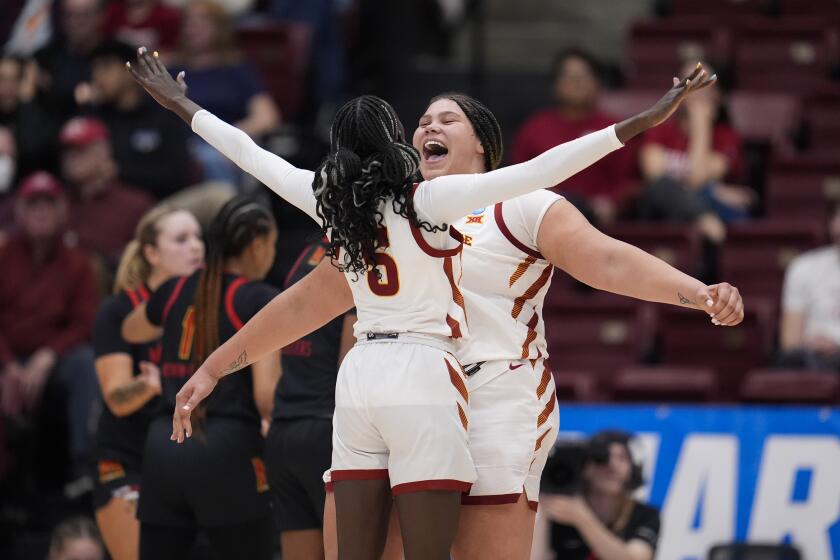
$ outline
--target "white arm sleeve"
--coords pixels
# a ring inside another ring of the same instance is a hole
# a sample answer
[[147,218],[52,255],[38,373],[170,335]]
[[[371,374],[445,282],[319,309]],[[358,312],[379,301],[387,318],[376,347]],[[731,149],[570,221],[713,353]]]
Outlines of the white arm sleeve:
[[306,170],[298,169],[279,156],[258,146],[245,132],[225,122],[206,110],[200,110],[192,118],[191,126],[193,131],[246,172],[252,175],[271,189],[278,195],[307,214],[320,225],[321,222],[316,213],[316,201],[312,189],[314,172]]
[[539,189],[552,187],[591,165],[613,151],[623,146],[616,135],[614,125],[555,147],[526,162],[481,174],[442,176],[423,183],[415,192],[414,202],[417,213],[434,224],[451,223],[476,209],[489,206]]

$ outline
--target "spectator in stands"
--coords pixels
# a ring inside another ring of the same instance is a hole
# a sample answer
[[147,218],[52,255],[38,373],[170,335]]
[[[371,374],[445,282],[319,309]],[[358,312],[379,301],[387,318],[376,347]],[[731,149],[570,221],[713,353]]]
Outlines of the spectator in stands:
[[120,180],[143,189],[158,199],[168,196],[188,186],[191,181],[191,164],[187,149],[188,126],[170,112],[162,108],[144,93],[126,70],[125,62],[135,59],[135,49],[127,44],[116,41],[106,41],[91,54],[92,74],[91,93],[92,113],[105,123],[109,130],[115,159],[118,167]]
[[644,219],[664,219],[695,223],[705,237],[715,243],[721,243],[725,237],[725,223],[747,219],[755,199],[752,189],[728,183],[741,179],[743,172],[741,141],[735,130],[720,120],[721,93],[718,87],[714,85],[690,98],[680,109],[677,118],[671,120],[663,126],[646,133],[640,152],[640,167],[647,186],[640,199],[640,216]]
[[51,538],[48,560],[105,560],[104,548],[98,531],[92,520],[84,517],[74,517],[64,521],[54,529]]
[[786,367],[803,367],[820,370],[840,371],[840,276],[840,203],[833,210],[829,223],[829,231],[832,244],[800,255],[793,259],[787,269],[783,287],[780,332],[781,353],[778,365]]
[[[32,61],[28,61],[8,56],[0,56],[0,127],[6,128],[11,133],[16,157],[16,177],[27,175],[39,169],[52,169],[57,167],[57,144],[55,140],[59,126],[36,98],[38,73],[37,65]],[[2,191],[2,179],[7,169],[6,164],[0,163],[0,191]],[[5,151],[0,147],[0,153]]]
[[[192,0],[185,8],[179,55],[181,65],[180,69],[185,71],[189,83],[191,99],[226,122],[230,122],[256,139],[275,129],[279,123],[279,112],[272,98],[266,91],[255,69],[241,60],[236,48],[233,30],[230,19],[223,9],[211,0]],[[201,165],[205,180],[219,180],[237,184],[241,181],[241,172],[228,160],[193,134],[189,139],[193,156]]]
[[37,409],[48,381],[59,385],[67,401],[70,460],[77,473],[87,471],[85,461],[92,448],[91,423],[98,392],[93,353],[89,346],[98,300],[96,277],[89,258],[82,252],[67,245],[62,238],[66,222],[67,199],[59,183],[49,173],[39,172],[25,178],[17,191],[15,213],[17,231],[0,243],[0,341],[0,364],[3,380],[3,393],[22,394],[20,400],[3,399],[6,415],[13,417],[28,415]]
[[142,215],[154,205],[153,199],[146,193],[134,187],[123,184],[117,180],[117,166],[113,159],[108,131],[102,122],[93,118],[77,117],[67,122],[59,134],[62,146],[61,165],[63,178],[70,187],[69,228],[71,233],[78,236],[78,246],[104,257],[108,265],[115,265],[124,247],[133,237],[135,227]]
[[108,4],[105,19],[105,30],[109,36],[137,47],[143,45],[153,50],[159,50],[165,52],[173,51],[177,45],[181,22],[181,14],[179,9],[164,4],[161,0],[114,0]]
[[103,21],[104,15],[103,0],[61,0],[59,10],[59,33],[54,33],[51,42],[35,55],[41,71],[38,82],[42,87],[50,109],[55,110],[61,123],[77,111],[76,95],[79,85],[90,79],[89,54],[104,40]]
[[579,495],[541,495],[534,540],[532,560],[586,560],[593,557],[602,560],[653,560],[658,542],[660,527],[660,516],[656,509],[633,499],[632,492],[642,484],[641,466],[632,455],[630,434],[618,431],[604,431],[594,435],[588,442],[589,456],[583,467],[583,492]]
[[270,14],[282,20],[305,24],[312,29],[311,52],[309,63],[312,73],[311,94],[312,105],[310,109],[323,112],[320,118],[328,123],[346,91],[346,59],[343,14],[348,8],[349,0],[270,0],[268,5]]
[[[520,163],[528,160],[555,146],[608,126],[621,119],[598,110],[600,90],[599,71],[596,63],[586,52],[576,49],[570,49],[558,53],[554,63],[554,95],[557,105],[533,115],[520,128],[516,135],[511,156],[512,163]],[[612,222],[628,194],[631,178],[632,154],[624,149],[613,153],[552,189],[564,195],[572,202],[592,221],[603,224]]]

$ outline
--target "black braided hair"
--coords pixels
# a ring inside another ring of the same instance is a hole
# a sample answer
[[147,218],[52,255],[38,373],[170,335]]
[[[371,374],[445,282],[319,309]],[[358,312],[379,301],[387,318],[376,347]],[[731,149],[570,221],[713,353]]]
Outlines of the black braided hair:
[[464,113],[472,125],[475,133],[484,149],[485,171],[491,171],[499,167],[503,153],[503,144],[501,127],[492,111],[480,101],[466,94],[455,92],[448,92],[436,96],[430,101],[429,106],[440,99],[448,99],[456,103]]
[[194,299],[195,319],[196,328],[191,361],[198,367],[219,345],[219,312],[221,304],[224,263],[228,258],[241,255],[256,238],[267,235],[277,226],[270,212],[254,198],[240,195],[233,198],[225,204],[214,218],[207,231],[207,242],[206,265],[201,274]]
[[[345,103],[336,114],[331,127],[331,152],[316,170],[313,188],[317,203],[316,210],[323,223],[321,234],[329,236],[329,253],[339,270],[360,273],[373,269],[376,249],[380,246],[377,230],[383,223],[382,204],[390,200],[394,211],[407,219],[416,227],[432,232],[444,230],[448,225],[437,226],[419,219],[413,206],[412,185],[419,167],[419,154],[405,139],[404,129],[394,110],[386,101],[371,95],[364,95]],[[338,257],[342,248],[340,263]]]

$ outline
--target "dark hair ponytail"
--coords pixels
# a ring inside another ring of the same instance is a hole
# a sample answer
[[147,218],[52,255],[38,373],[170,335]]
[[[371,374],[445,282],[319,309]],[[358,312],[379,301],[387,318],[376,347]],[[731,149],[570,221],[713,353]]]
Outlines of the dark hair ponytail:
[[431,232],[446,229],[418,219],[413,206],[411,187],[419,167],[419,153],[405,141],[403,128],[392,107],[380,98],[368,95],[356,98],[342,106],[336,114],[331,130],[331,152],[315,172],[313,188],[317,203],[316,210],[324,225],[321,233],[330,235],[330,256],[336,261],[340,248],[344,250],[338,266],[340,270],[361,273],[372,268],[379,243],[377,230],[382,224],[381,204],[391,199],[393,211],[407,219],[415,226]]
[[241,255],[256,238],[266,235],[276,227],[275,222],[270,212],[253,198],[238,195],[225,204],[210,224],[207,234],[207,244],[206,265],[201,274],[194,300],[194,323],[196,329],[192,354],[192,362],[198,367],[220,345],[219,336],[219,313],[221,302],[225,259]]

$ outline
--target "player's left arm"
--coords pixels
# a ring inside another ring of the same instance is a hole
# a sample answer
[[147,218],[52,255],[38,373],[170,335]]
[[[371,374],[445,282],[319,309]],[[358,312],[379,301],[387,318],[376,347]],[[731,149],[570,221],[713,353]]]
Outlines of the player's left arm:
[[552,263],[580,281],[597,289],[652,302],[667,303],[707,311],[715,325],[734,326],[743,321],[744,309],[741,295],[736,288],[727,283],[707,285],[638,248],[605,235],[591,225],[573,205],[565,200],[559,200],[550,207],[541,223],[537,236],[537,244],[540,252]]
[[150,322],[147,316],[146,309],[147,304],[144,302],[133,309],[123,322],[121,330],[122,337],[128,342],[132,344],[144,344],[159,339],[163,334],[163,328]]

